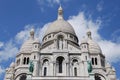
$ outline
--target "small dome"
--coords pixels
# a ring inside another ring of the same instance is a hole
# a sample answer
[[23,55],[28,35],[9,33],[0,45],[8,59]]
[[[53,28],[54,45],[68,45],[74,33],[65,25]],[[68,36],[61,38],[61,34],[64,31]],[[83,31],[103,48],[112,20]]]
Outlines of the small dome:
[[111,66],[107,61],[106,64],[106,68],[111,68]]
[[114,67],[112,67],[112,70],[115,72],[116,71]]
[[15,67],[15,63],[13,61],[10,65],[10,67]]
[[90,54],[95,53],[96,54],[100,54],[101,53],[102,54],[101,48],[100,47],[96,42],[91,39],[88,39],[87,44],[88,42],[89,50]]
[[84,36],[81,41],[81,44],[87,43],[87,40]]
[[66,21],[62,19],[54,21],[51,25],[50,25],[46,31],[45,35],[47,35],[51,33],[60,32],[65,32],[70,33],[74,35],[76,35],[74,30],[72,26],[70,25],[72,24],[70,24]]
[[32,39],[27,39],[29,40],[25,41],[20,49],[20,53],[30,53],[32,51],[32,47],[34,40]]
[[90,54],[102,54],[102,52],[100,47],[93,39],[92,41],[91,31],[89,30],[88,29],[87,34],[88,40],[87,41],[89,49]]
[[33,43],[40,43],[39,39],[37,38],[36,38]]
[[29,39],[25,41],[22,45],[20,49],[20,53],[30,53],[32,50],[34,39],[34,29],[31,29],[30,34],[30,35]]

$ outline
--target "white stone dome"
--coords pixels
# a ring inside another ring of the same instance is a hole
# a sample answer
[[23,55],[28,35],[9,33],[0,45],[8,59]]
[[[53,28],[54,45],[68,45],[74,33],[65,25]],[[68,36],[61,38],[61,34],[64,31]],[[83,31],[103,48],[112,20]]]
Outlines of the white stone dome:
[[28,39],[30,40],[25,41],[21,47],[20,49],[20,53],[30,53],[32,50],[32,48],[34,40],[32,39]]
[[88,39],[87,44],[88,42],[89,51],[91,55],[92,53],[95,54],[102,54],[101,48],[100,47],[96,42],[91,39]]
[[10,67],[15,67],[15,63],[13,61],[10,65]]
[[63,10],[61,6],[60,6],[58,10],[58,16],[57,20],[54,21],[47,29],[45,33],[45,36],[51,33],[62,32],[69,33],[75,35],[76,35],[74,30],[70,23],[68,23],[68,22],[64,20],[63,15]]
[[45,35],[47,35],[51,33],[60,32],[64,32],[69,33],[75,35],[76,35],[74,30],[72,26],[70,25],[72,24],[70,24],[66,21],[64,19],[60,19],[55,21],[47,28],[47,29],[45,33]]
[[33,43],[40,43],[39,39],[37,38],[36,38]]
[[81,41],[81,44],[87,43],[87,40],[84,36]]
[[92,41],[91,31],[89,29],[87,32],[88,40],[87,41],[90,54],[102,54],[102,51],[99,45],[93,40]]
[[34,29],[31,29],[30,34],[30,38],[23,43],[20,49],[20,53],[31,53],[34,41]]

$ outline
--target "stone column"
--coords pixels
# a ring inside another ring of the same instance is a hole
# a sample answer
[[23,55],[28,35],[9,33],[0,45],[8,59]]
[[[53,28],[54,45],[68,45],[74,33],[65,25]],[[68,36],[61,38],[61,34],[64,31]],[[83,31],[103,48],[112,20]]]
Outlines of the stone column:
[[42,64],[41,61],[38,69],[39,69],[39,76],[42,76]]
[[56,72],[55,68],[55,64],[56,65],[54,61],[53,64],[53,76],[55,76],[55,70]]
[[69,76],[69,64],[70,63],[66,62],[66,76]]
[[84,74],[85,76],[89,76],[88,71],[87,65],[88,67],[87,61],[84,61]]
[[67,49],[67,40],[65,38],[64,43],[65,47],[63,48]]
[[20,65],[24,64],[23,63],[23,58],[24,60],[23,54],[21,54],[20,61]]

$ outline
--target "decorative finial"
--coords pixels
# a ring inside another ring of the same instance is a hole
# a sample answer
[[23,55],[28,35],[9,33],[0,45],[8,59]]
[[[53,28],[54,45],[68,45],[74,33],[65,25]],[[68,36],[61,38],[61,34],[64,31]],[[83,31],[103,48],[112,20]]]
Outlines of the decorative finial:
[[58,20],[63,19],[63,10],[60,4],[60,7],[58,9]]
[[34,29],[33,27],[30,31],[30,38],[33,39],[34,39]]
[[87,29],[87,35],[89,39],[92,39],[91,34],[91,30],[89,28],[89,23],[87,23],[87,27],[88,31]]
[[90,28],[89,30],[88,28],[87,35],[89,39],[92,39],[91,34]]

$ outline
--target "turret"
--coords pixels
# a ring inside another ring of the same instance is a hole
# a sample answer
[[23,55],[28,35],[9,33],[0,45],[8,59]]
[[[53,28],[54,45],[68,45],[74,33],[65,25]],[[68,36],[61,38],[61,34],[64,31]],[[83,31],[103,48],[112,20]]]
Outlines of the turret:
[[32,52],[31,56],[31,60],[29,61],[32,61],[34,66],[33,75],[34,76],[38,76],[39,72],[39,70],[37,70],[39,65],[39,59],[40,47],[40,43],[38,39],[36,38],[33,43]]

